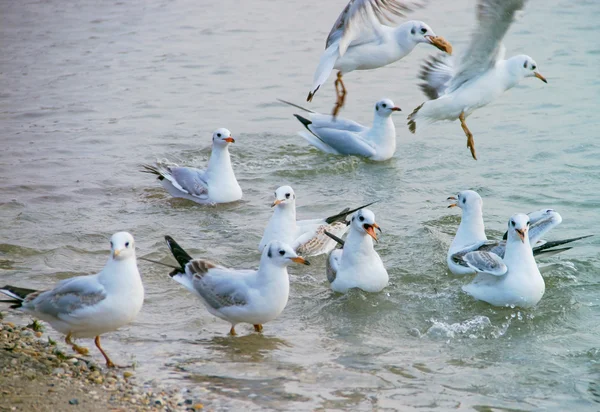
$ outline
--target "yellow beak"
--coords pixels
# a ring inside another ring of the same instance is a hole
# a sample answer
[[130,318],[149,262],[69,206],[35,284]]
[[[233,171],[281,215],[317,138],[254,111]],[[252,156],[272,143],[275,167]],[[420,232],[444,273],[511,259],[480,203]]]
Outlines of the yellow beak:
[[118,257],[120,254],[122,250],[123,249],[115,249],[113,253],[113,258],[116,257]]
[[271,206],[272,207],[274,207],[282,203],[284,201],[282,200],[275,200]]
[[520,239],[521,239],[522,243],[524,243],[525,235],[525,230],[515,229],[516,232]]

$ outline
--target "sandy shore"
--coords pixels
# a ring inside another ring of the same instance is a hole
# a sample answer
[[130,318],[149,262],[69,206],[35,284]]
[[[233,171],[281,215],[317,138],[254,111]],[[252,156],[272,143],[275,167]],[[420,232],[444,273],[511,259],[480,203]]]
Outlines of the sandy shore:
[[58,411],[62,410],[101,411],[197,411],[203,409],[203,405],[195,399],[185,399],[179,391],[143,387],[136,383],[135,371],[131,368],[110,370],[83,357],[73,356],[72,352],[61,343],[53,342],[50,338],[43,334],[42,325],[36,322],[26,326],[18,326],[11,322],[1,321],[0,327],[0,411]]

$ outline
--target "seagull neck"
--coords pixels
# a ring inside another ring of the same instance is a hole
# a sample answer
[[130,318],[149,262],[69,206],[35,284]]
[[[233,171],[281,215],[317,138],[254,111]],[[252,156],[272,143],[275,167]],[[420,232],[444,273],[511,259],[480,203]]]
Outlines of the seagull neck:
[[497,63],[498,70],[500,79],[504,87],[505,91],[510,89],[517,85],[521,79],[519,75],[519,69],[515,65],[516,60],[512,58],[510,59],[501,61]]
[[466,211],[462,213],[461,221],[451,246],[451,250],[454,246],[463,247],[469,244],[485,240],[487,240],[485,233],[485,228],[481,208],[477,208],[477,209]]
[[276,281],[280,279],[284,279],[288,277],[287,269],[285,266],[275,265],[271,259],[267,257],[262,259],[259,265],[258,274],[261,279],[266,280]]
[[516,263],[520,265],[525,264],[536,265],[535,259],[529,241],[528,236],[525,235],[524,242],[513,233],[507,241],[505,255],[504,259],[508,267]]
[[[124,291],[137,289],[134,287],[141,285],[141,278],[139,273],[135,256],[134,256],[121,260],[116,260],[111,257],[98,277],[98,281],[105,286],[107,290],[113,289],[122,293]],[[114,273],[118,271],[116,275]]]
[[275,207],[274,214],[274,220],[283,220],[287,221],[286,224],[291,226],[295,231],[296,225],[296,215],[295,204],[291,203],[292,204],[282,204]]
[[351,250],[355,253],[360,253],[358,252],[367,253],[373,251],[373,241],[372,237],[364,233],[358,232],[358,230],[352,228],[346,240],[344,245],[344,249]]
[[209,174],[224,177],[228,177],[232,176],[235,178],[231,162],[229,151],[227,146],[221,147],[213,144],[211,155],[208,163],[207,172]]

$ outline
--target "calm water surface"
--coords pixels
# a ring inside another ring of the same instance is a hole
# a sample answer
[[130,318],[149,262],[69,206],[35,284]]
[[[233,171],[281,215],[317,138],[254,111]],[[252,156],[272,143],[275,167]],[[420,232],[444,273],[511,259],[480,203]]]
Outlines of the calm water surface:
[[[259,335],[242,325],[240,338],[227,337],[229,325],[209,315],[195,298],[167,276],[167,269],[140,262],[148,299],[135,324],[105,338],[106,346],[121,363],[136,360],[140,378],[191,389],[201,397],[227,396],[212,406],[248,409],[457,410],[596,410],[600,409],[599,236],[580,243],[576,249],[545,261],[546,294],[535,310],[498,309],[474,301],[459,290],[466,280],[450,276],[445,264],[446,249],[460,220],[457,209],[446,209],[446,197],[470,187],[484,196],[484,214],[491,235],[501,235],[510,214],[553,206],[565,220],[548,238],[599,233],[600,179],[598,128],[600,4],[594,0],[533,2],[506,38],[508,54],[532,54],[549,85],[530,78],[469,119],[481,160],[471,160],[458,122],[438,124],[415,136],[408,133],[404,117],[424,99],[416,85],[419,62],[435,49],[422,45],[405,60],[375,72],[355,72],[345,77],[350,96],[342,115],[370,124],[374,101],[387,96],[404,110],[396,119],[399,149],[392,160],[382,163],[329,156],[312,149],[296,134],[301,125],[291,116],[295,110],[276,103],[277,97],[303,103],[327,33],[346,0],[287,2],[270,0],[79,2],[1,1],[0,6],[1,219],[0,262],[2,282],[44,288],[63,278],[98,271],[107,257],[109,235],[123,229],[135,235],[139,255],[169,260],[163,236],[170,233],[194,255],[238,267],[256,267],[259,257],[256,248],[269,215],[273,190],[284,183],[294,186],[300,217],[320,216],[378,199],[373,208],[385,233],[376,247],[390,271],[391,285],[381,294],[332,295],[325,280],[324,257],[317,257],[309,268],[291,267],[291,299],[284,313]],[[209,157],[211,132],[218,127],[228,127],[237,139],[231,151],[236,172],[244,193],[243,202],[210,208],[170,198],[151,176],[138,172],[139,164],[163,157],[188,165],[204,165]],[[474,24],[474,0],[461,0],[431,7],[412,16],[424,20],[461,51]],[[319,92],[311,109],[329,111],[334,101],[331,80]]]

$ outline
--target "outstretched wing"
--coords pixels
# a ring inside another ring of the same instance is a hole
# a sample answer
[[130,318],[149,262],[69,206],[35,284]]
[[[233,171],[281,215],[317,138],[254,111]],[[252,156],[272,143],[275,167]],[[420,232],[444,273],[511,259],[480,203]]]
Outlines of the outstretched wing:
[[470,268],[478,272],[482,272],[497,276],[501,276],[505,274],[508,269],[501,258],[497,255],[493,253],[482,251],[475,251],[467,253],[464,257],[464,260]]
[[523,8],[527,0],[478,0],[477,11],[478,26],[472,35],[470,44],[462,56],[460,64],[457,68],[456,73],[450,82],[447,92],[452,92],[468,81],[478,76],[494,66],[499,57],[503,54],[502,41],[514,19],[515,13]]
[[417,8],[423,7],[424,1],[373,0],[350,0],[334,24],[326,40],[326,50],[333,42],[339,42],[339,56],[343,55],[351,44],[358,44],[369,41],[380,36],[380,25],[393,22],[394,17],[403,17],[408,12]]
[[441,53],[436,56],[430,56],[421,67],[419,78],[425,82],[419,85],[419,86],[425,95],[432,100],[436,99],[444,94],[454,74],[453,57],[445,53]]

